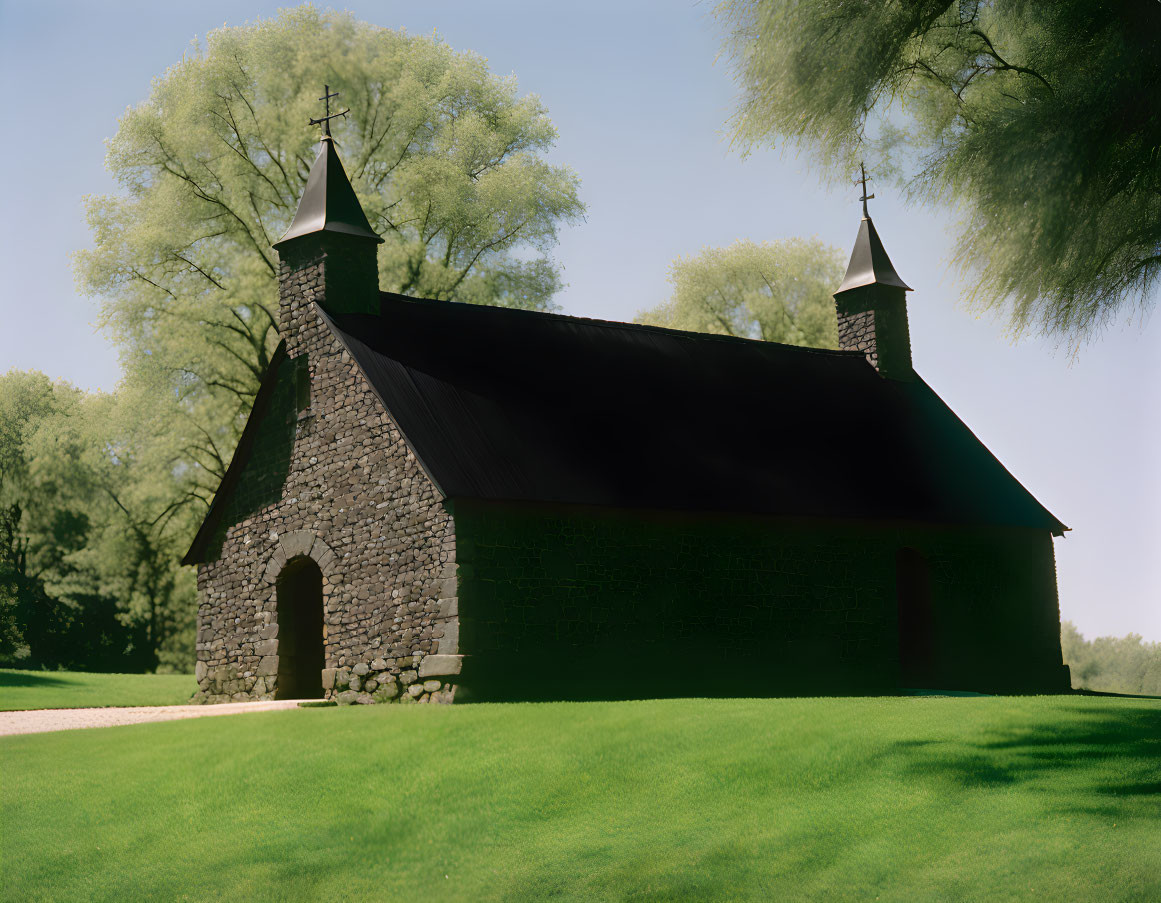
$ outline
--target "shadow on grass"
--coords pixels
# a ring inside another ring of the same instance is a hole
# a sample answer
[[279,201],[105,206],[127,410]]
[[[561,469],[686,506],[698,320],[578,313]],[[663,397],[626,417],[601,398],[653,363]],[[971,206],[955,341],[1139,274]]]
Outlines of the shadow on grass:
[[1056,779],[1067,780],[1069,795],[1132,796],[1156,797],[1161,803],[1161,710],[1141,709],[1113,705],[1097,708],[1087,706],[1070,711],[1071,718],[1048,722],[1033,722],[986,731],[974,739],[904,741],[893,744],[888,755],[908,758],[906,769],[911,775],[942,778],[962,787],[1001,787],[1020,783]]
[[70,682],[53,676],[48,672],[40,673],[16,672],[0,670],[0,689],[23,687],[62,687],[73,686]]

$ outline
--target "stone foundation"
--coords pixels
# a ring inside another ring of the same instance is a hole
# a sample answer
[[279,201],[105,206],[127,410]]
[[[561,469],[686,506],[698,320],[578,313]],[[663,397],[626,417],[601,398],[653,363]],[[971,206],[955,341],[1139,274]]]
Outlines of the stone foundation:
[[417,667],[413,657],[394,659],[375,659],[369,664],[361,662],[352,668],[326,669],[323,676],[328,698],[333,699],[339,704],[450,703],[454,700],[456,686],[438,677],[422,677],[422,663]]

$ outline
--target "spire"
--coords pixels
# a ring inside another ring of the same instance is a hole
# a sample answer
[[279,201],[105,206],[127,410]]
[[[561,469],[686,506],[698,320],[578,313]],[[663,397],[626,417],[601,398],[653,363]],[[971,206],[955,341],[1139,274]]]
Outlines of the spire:
[[871,218],[863,216],[845,276],[836,294],[861,287],[875,284],[896,287],[908,292],[912,290],[897,274],[887,254]]
[[835,294],[840,349],[864,352],[871,364],[884,376],[896,379],[913,378],[905,293],[912,290],[898,275],[887,254],[867,209],[867,201],[875,196],[867,193],[865,171],[860,163],[862,177],[854,182],[862,185],[863,215],[845,276]]
[[303,195],[294,218],[287,232],[273,247],[277,249],[291,240],[310,234],[326,232],[339,233],[373,240],[382,244],[382,239],[372,230],[345,172],[334,146],[334,141],[328,134],[321,138],[322,146],[311,168]]
[[897,274],[883,246],[869,214],[867,202],[876,195],[867,193],[867,178],[864,165],[860,162],[860,178],[854,180],[854,184],[862,186],[861,200],[863,216],[846,274],[836,294],[852,289],[874,284],[892,286],[907,291],[911,290]]
[[330,112],[330,100],[338,95],[326,87],[322,99],[326,104],[324,116],[310,119],[310,126],[323,125],[320,150],[312,165],[298,208],[287,232],[274,246],[279,255],[279,330],[285,340],[288,355],[293,358],[305,352],[315,320],[314,304],[333,315],[354,314],[377,315],[380,309],[377,260],[378,245],[383,241],[372,229],[345,172],[330,134],[330,119],[347,116],[349,110]]

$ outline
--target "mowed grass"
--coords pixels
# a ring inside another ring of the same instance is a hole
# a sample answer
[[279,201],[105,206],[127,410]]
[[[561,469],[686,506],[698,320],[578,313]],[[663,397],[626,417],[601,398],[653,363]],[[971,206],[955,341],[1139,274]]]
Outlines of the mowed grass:
[[192,675],[111,674],[0,669],[0,711],[54,708],[68,708],[114,706],[148,706],[186,704],[198,687]]
[[680,700],[619,703],[361,707],[300,710],[1,739],[3,893],[6,900],[484,901],[575,900],[691,901],[708,900],[1060,901],[1161,900],[1161,701],[1079,698],[918,698],[864,699]]

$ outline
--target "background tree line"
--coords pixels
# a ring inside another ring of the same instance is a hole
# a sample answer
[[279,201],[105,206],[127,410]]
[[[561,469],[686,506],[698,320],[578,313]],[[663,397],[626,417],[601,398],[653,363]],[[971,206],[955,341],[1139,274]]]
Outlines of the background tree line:
[[1062,625],[1062,647],[1064,662],[1070,666],[1073,688],[1139,695],[1161,696],[1161,643],[1144,641],[1140,635],[1133,634],[1123,637],[1099,637],[1090,641],[1085,639],[1075,625],[1065,620]]
[[188,670],[193,659],[194,581],[192,572],[177,565],[198,516],[183,475],[189,465],[173,458],[164,433],[168,419],[151,398],[124,388],[116,394],[88,393],[38,373],[13,371],[0,378],[0,663],[104,671],[171,669]]

